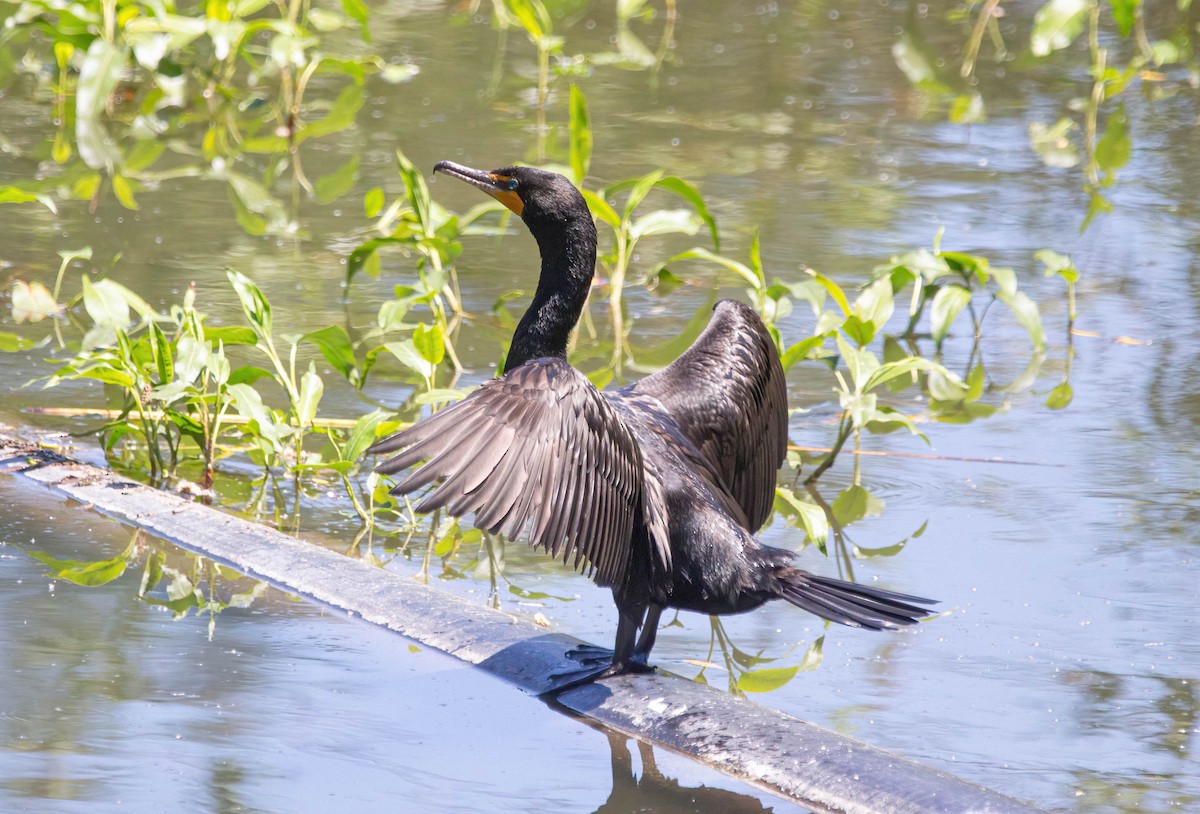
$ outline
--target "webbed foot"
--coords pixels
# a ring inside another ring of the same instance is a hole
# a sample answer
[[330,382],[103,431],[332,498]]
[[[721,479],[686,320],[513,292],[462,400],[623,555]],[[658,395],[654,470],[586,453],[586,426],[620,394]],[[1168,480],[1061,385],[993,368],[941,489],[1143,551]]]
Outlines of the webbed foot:
[[[611,651],[605,651],[609,657],[602,666],[592,666],[581,669],[552,674],[549,678],[552,683],[552,687],[541,694],[546,695],[553,695],[607,678],[630,673],[643,673],[654,672],[655,668],[645,663],[633,661],[625,662],[611,662]],[[591,646],[587,646],[593,650],[604,650]],[[596,657],[584,657],[593,662]]]

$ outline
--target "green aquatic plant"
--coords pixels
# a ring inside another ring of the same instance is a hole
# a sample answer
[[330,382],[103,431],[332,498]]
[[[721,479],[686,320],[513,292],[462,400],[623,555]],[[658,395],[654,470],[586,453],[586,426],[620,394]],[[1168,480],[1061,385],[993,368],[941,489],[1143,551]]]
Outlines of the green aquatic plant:
[[[1124,96],[1139,85],[1144,97],[1152,100],[1194,92],[1196,71],[1200,69],[1194,44],[1194,14],[1190,14],[1191,0],[1161,5],[1147,22],[1146,4],[1140,0],[1046,0],[1030,15],[1031,8],[995,0],[975,0],[946,12],[947,20],[964,26],[967,35],[960,62],[930,48],[920,35],[920,15],[909,13],[903,32],[892,49],[896,63],[913,85],[945,107],[949,120],[966,125],[986,120],[985,88],[977,75],[986,39],[991,45],[990,57],[1010,71],[1039,71],[1051,65],[1060,70],[1073,68],[1073,83],[1079,89],[1059,102],[1064,111],[1055,121],[1034,120],[1028,127],[1030,146],[1049,168],[1082,170],[1087,205],[1080,229],[1084,232],[1097,216],[1113,210],[1108,191],[1134,152],[1133,130]],[[1071,47],[1082,39],[1086,42],[1087,65],[1076,67],[1079,50]],[[1014,20],[1018,38],[1005,37],[999,20]]]
[[[358,0],[344,0],[340,12],[301,2],[210,3],[191,8],[141,1],[84,0],[69,4],[40,0],[3,3],[10,13],[0,40],[0,55],[24,52],[24,60],[0,61],[0,88],[16,73],[24,72],[54,98],[55,128],[44,149],[55,171],[0,188],[0,202],[40,201],[53,210],[63,200],[86,200],[92,212],[112,199],[123,209],[138,210],[140,192],[185,177],[225,184],[238,225],[251,234],[289,235],[303,231],[295,216],[301,192],[326,202],[346,193],[358,175],[357,157],[314,182],[303,171],[302,144],[350,129],[365,100],[364,77],[375,73],[392,82],[406,81],[416,72],[406,65],[390,65],[375,54],[351,55],[330,52],[321,35],[353,22],[369,40],[366,7]],[[304,97],[314,76],[336,75],[347,81],[332,103],[307,104]],[[293,181],[290,206],[275,194],[276,182],[286,171]]]

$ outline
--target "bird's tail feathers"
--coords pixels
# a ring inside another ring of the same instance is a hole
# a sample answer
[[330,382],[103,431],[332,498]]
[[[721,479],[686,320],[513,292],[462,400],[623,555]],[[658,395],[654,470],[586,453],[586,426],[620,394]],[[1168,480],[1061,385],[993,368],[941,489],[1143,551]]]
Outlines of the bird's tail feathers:
[[796,568],[784,567],[775,572],[782,597],[795,606],[828,620],[841,624],[873,630],[892,629],[915,624],[922,618],[933,615],[934,611],[925,607],[938,601],[865,586],[833,578],[818,576]]

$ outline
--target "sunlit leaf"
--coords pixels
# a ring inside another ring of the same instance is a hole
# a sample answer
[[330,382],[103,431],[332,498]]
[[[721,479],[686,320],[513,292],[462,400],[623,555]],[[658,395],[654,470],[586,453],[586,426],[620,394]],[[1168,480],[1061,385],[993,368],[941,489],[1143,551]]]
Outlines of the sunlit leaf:
[[1077,125],[1071,120],[1064,117],[1051,127],[1039,122],[1032,122],[1028,127],[1031,145],[1048,167],[1069,168],[1079,164],[1079,154],[1074,144],[1070,139],[1070,135]]
[[434,367],[442,362],[445,352],[444,336],[440,324],[427,325],[422,323],[414,330],[413,337],[414,346],[423,359]]
[[577,186],[582,186],[587,174],[590,162],[593,144],[593,137],[588,115],[587,105],[583,92],[573,83],[570,88],[569,109],[569,131],[570,135],[569,158],[573,179]]
[[133,183],[123,175],[117,174],[111,178],[114,194],[118,201],[124,208],[135,212],[139,207],[134,196],[134,188]]
[[673,209],[671,210],[655,210],[633,222],[630,229],[630,234],[635,238],[659,234],[677,234],[694,235],[700,229],[701,221],[696,214],[687,210]]
[[368,191],[364,197],[364,212],[367,218],[374,218],[379,215],[383,208],[385,203],[385,194],[381,188],[375,187]]
[[165,555],[162,551],[154,550],[149,554],[138,592],[138,597],[144,597],[146,593],[155,588],[163,576],[163,566],[165,562]]
[[226,274],[238,297],[243,311],[260,340],[269,341],[272,333],[272,317],[271,306],[259,288],[247,277],[239,272],[232,269],[227,269]]
[[226,345],[254,345],[257,341],[257,335],[251,328],[243,326],[206,326],[204,330],[205,338],[210,344],[222,343]]
[[1068,406],[1071,402],[1073,398],[1073,389],[1069,382],[1062,382],[1051,391],[1046,400],[1045,404],[1049,409],[1056,410],[1062,409]]
[[1070,45],[1083,30],[1091,3],[1087,0],[1049,0],[1035,14],[1030,46],[1033,55],[1042,57]]
[[808,358],[814,351],[824,347],[826,335],[820,334],[797,342],[787,348],[781,356],[781,363],[784,370],[788,370],[799,361]]
[[45,565],[51,570],[49,576],[83,586],[94,587],[106,584],[120,577],[126,570],[131,550],[127,549],[123,554],[111,559],[96,561],[63,560],[55,558],[44,552],[32,551],[25,552]]
[[308,369],[301,378],[298,402],[296,406],[297,413],[296,418],[297,423],[302,427],[310,426],[316,416],[319,403],[323,393],[323,381],[317,372],[314,363],[310,362]]
[[986,121],[986,116],[982,96],[977,92],[958,94],[950,105],[949,120],[957,124],[967,124],[980,123]]
[[399,342],[384,343],[383,347],[400,361],[404,365],[427,379],[433,374],[434,367],[416,348],[413,339],[406,339]]
[[119,289],[108,280],[101,280],[93,285],[87,275],[82,275],[82,293],[84,305],[87,312],[97,326],[115,329],[125,329],[130,325],[129,304]]
[[906,32],[892,47],[891,52],[897,65],[913,85],[934,92],[941,92],[945,91],[945,86],[939,81],[932,61],[922,50],[921,46]]
[[778,486],[776,490],[775,511],[779,512],[789,519],[789,525],[798,525],[791,521],[793,517],[805,531],[809,540],[824,552],[829,529],[828,519],[824,510],[818,505],[801,499],[788,487]]
[[837,283],[814,269],[809,268],[804,270],[833,297],[844,315],[852,314],[852,310],[846,297],[842,289]]
[[707,227],[713,242],[713,250],[720,252],[720,243],[716,223],[702,196],[694,186],[680,178],[673,176],[667,176],[659,180],[656,184],[657,188],[669,191],[686,201],[693,207],[696,213]]
[[1141,5],[1142,0],[1108,0],[1112,10],[1114,20],[1117,24],[1122,36],[1128,36],[1131,32],[1134,25],[1137,7]]
[[697,247],[676,255],[669,259],[662,265],[665,267],[684,260],[695,259],[713,262],[735,273],[756,289],[761,288],[761,283],[754,271],[747,266],[722,255],[717,254],[701,247]]
[[37,322],[59,313],[59,307],[55,302],[51,292],[41,283],[36,281],[28,282],[21,280],[16,280],[13,285],[11,293],[13,319],[19,324],[25,322]]
[[801,669],[799,665],[790,667],[774,667],[762,668],[745,672],[738,677],[737,687],[740,691],[750,693],[761,693],[773,691],[782,687],[792,680]]
[[1009,306],[1017,320],[1028,332],[1036,350],[1041,350],[1045,347],[1046,339],[1038,307],[1027,295],[1019,291],[1010,296],[1001,293],[996,296],[999,300]]
[[956,317],[970,301],[972,296],[970,289],[956,285],[941,285],[935,295],[930,309],[931,335],[935,342],[939,344],[943,341]]
[[128,57],[128,51],[101,37],[96,37],[90,45],[79,69],[75,100],[76,141],[82,159],[92,169],[111,169],[121,162],[121,151],[102,123],[109,97],[116,88]]
[[26,350],[33,347],[36,343],[34,341],[10,332],[0,332],[0,352],[16,352]]

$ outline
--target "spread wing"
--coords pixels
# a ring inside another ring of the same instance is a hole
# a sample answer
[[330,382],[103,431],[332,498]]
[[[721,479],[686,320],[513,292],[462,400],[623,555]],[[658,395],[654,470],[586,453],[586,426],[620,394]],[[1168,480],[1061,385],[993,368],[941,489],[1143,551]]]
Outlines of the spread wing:
[[725,486],[746,515],[750,532],[758,529],[770,515],[773,505],[777,472],[787,453],[787,399],[785,378],[773,340],[758,315],[746,305],[730,299],[717,302],[710,324],[686,352],[670,365],[627,388],[630,393],[653,396],[661,402],[681,430],[723,478]]
[[393,493],[410,493],[441,478],[441,482],[416,508],[423,513],[443,507],[453,516],[475,513],[475,526],[516,539],[527,526],[529,543],[580,568],[581,559],[590,566],[599,585],[613,585],[622,579],[628,564],[635,513],[642,504],[643,462],[636,440],[616,412],[587,379],[562,359],[534,359],[483,385],[464,400],[374,445],[368,453],[399,453],[377,467],[377,471],[393,475],[426,458],[427,462],[393,487]]

